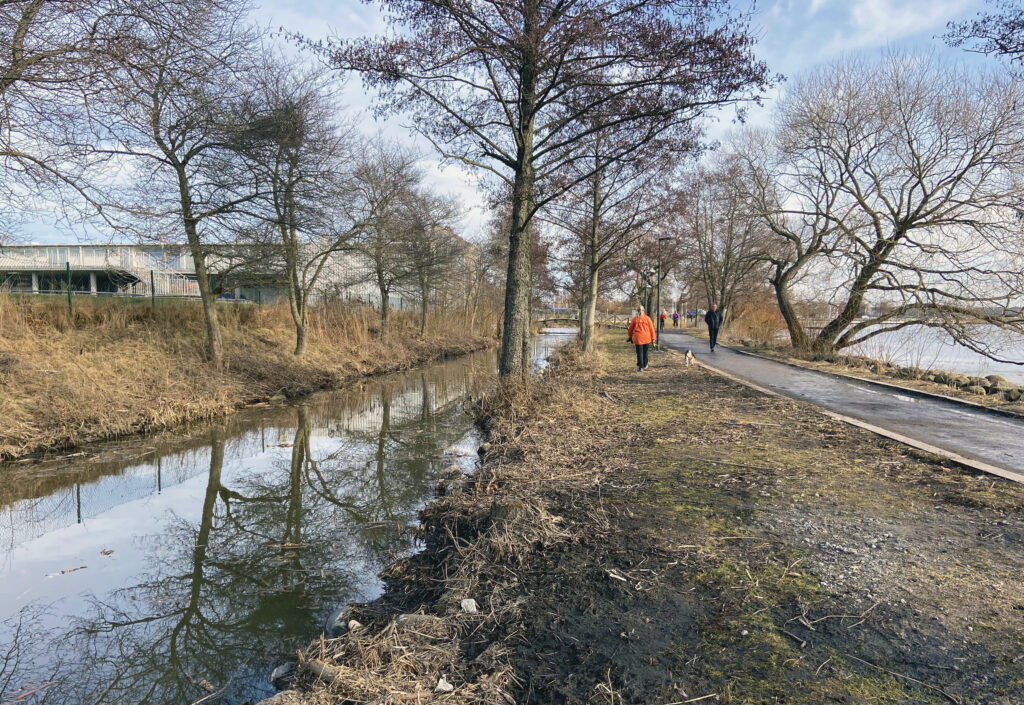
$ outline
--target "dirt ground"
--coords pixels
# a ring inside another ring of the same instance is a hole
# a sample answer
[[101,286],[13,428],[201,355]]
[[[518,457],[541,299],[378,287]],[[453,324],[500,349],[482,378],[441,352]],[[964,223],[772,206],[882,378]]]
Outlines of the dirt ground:
[[[482,411],[492,434],[483,465],[469,486],[432,504],[423,514],[427,551],[388,569],[386,598],[346,614],[361,623],[336,638],[319,640],[305,652],[299,674],[278,703],[400,702],[631,703],[945,703],[1009,705],[1024,701],[1024,486],[962,469],[820,415],[807,405],[762,394],[685,363],[678,353],[656,353],[648,372],[636,374],[628,346],[614,341],[590,360],[569,352],[550,378],[497,398]],[[469,614],[460,600],[473,597],[480,610]],[[435,693],[441,676],[452,692]]]

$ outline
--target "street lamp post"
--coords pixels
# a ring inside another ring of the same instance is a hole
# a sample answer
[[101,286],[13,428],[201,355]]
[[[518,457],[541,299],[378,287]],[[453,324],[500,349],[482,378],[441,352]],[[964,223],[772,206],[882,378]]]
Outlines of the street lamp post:
[[655,348],[660,350],[661,314],[661,277],[662,257],[661,242],[674,239],[670,236],[664,236],[657,239],[658,245],[657,280],[656,279],[657,289],[657,311],[655,321],[656,335]]

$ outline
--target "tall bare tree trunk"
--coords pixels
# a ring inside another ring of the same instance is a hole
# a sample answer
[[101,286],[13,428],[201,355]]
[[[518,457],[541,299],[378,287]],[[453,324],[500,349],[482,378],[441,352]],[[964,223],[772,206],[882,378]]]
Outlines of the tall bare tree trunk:
[[513,208],[509,248],[501,354],[499,364],[499,376],[506,377],[521,373],[524,368],[523,351],[525,342],[529,337],[529,300],[531,281],[532,206],[533,200],[534,176],[532,160],[532,129],[529,133],[529,143],[524,145],[520,171],[516,176],[513,191]]
[[[519,104],[519,140],[512,196],[512,211],[505,298],[504,321],[499,369],[499,377],[507,378],[514,374],[522,374],[527,364],[523,352],[529,340],[529,300],[531,284],[531,262],[532,224],[535,182],[534,159],[534,116],[537,101],[536,90],[539,58],[532,52],[527,52],[522,61],[520,70],[521,88]],[[523,23],[523,35],[530,37],[536,36],[539,30],[539,0],[529,0],[524,4]]]
[[809,341],[790,299],[789,285],[796,270],[792,269],[783,272],[781,267],[777,266],[775,274],[770,280],[775,290],[778,305],[788,329],[791,345],[794,349],[803,350],[808,349]]
[[428,287],[425,281],[421,281],[420,290],[421,299],[420,322],[420,336],[424,337],[426,333],[427,325],[428,293]]
[[388,331],[390,315],[390,295],[389,288],[384,286],[380,286],[379,291],[381,299],[380,308],[381,331],[380,332],[381,337],[384,337]]
[[195,269],[204,314],[207,337],[207,360],[219,367],[222,363],[222,338],[216,306],[216,302],[206,264],[205,255],[198,233],[197,222],[192,210],[192,205],[187,176],[183,166],[179,165],[177,172],[181,210],[184,229]]
[[582,343],[583,350],[588,352],[594,349],[596,342],[596,307],[599,288],[600,266],[594,262],[590,263],[585,305],[583,311],[583,319],[581,323]]
[[588,352],[593,350],[595,343],[596,307],[599,285],[600,265],[599,261],[600,207],[600,188],[601,180],[599,170],[593,177],[591,183],[591,224],[588,247],[587,278],[582,316],[580,323],[583,351]]

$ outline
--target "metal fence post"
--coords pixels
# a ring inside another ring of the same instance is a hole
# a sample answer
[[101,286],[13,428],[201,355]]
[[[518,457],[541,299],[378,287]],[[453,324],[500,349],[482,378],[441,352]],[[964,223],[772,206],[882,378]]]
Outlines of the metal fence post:
[[151,294],[151,307],[155,312],[155,281],[154,272],[151,268],[150,272]]
[[66,264],[67,300],[68,298],[69,317],[73,321],[72,292],[72,286],[70,260]]

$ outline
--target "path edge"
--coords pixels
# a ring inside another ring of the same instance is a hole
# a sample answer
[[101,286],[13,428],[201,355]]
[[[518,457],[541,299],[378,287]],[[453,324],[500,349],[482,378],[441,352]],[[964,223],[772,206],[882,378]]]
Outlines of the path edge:
[[854,376],[837,372],[807,367],[788,361],[765,356],[757,353],[728,346],[729,351],[767,361],[780,363],[796,369],[823,374],[845,381],[856,382],[874,386],[916,397],[945,402],[956,405],[968,407],[973,410],[1019,421],[1024,420],[1024,414],[984,405],[968,400],[901,386],[896,384]]
[[[834,419],[869,431],[875,434],[952,461],[969,468],[1015,482],[1024,484],[1024,474],[1015,472],[938,447],[863,421],[855,418],[827,410],[815,404],[809,404],[815,411]],[[725,371],[699,360],[695,360],[696,364],[712,373],[726,378],[767,395],[801,403],[805,403],[734,374]],[[674,354],[681,354],[674,350]]]

